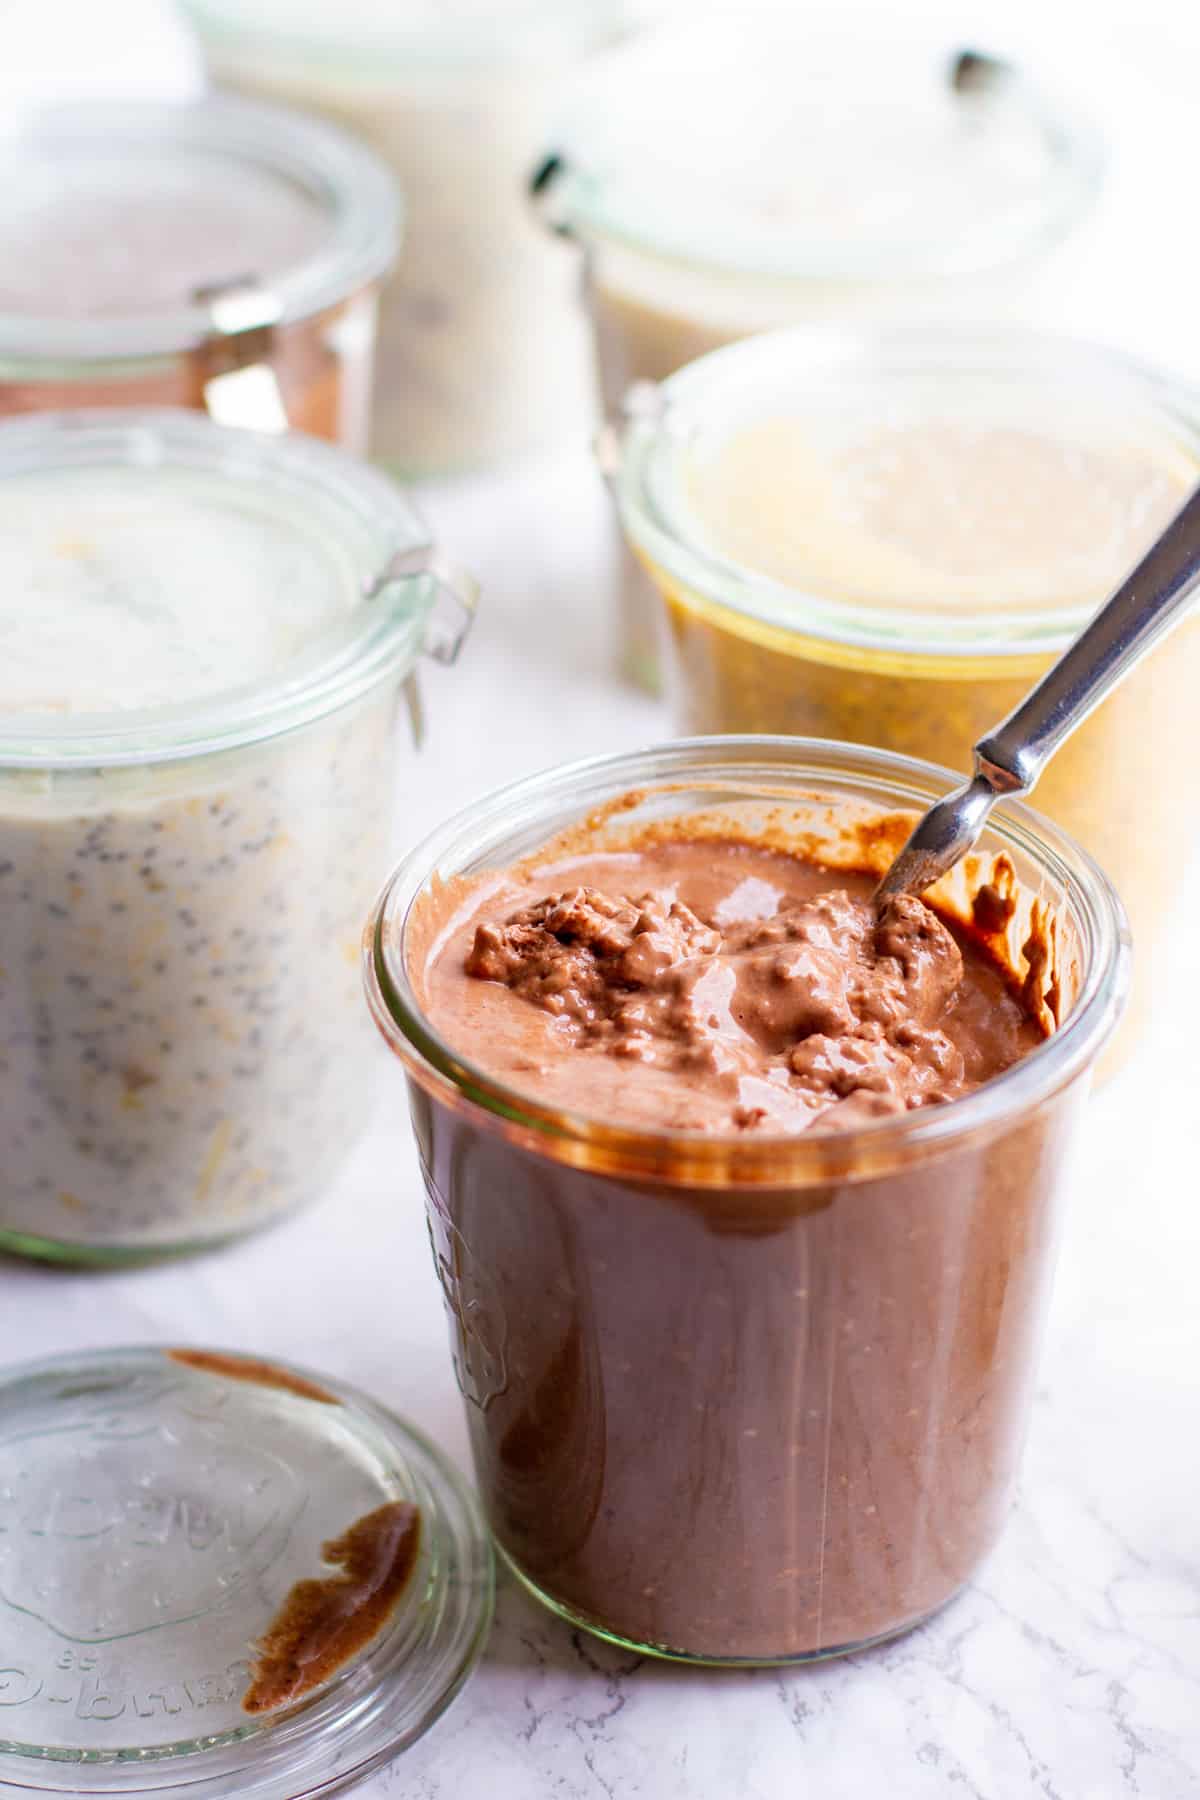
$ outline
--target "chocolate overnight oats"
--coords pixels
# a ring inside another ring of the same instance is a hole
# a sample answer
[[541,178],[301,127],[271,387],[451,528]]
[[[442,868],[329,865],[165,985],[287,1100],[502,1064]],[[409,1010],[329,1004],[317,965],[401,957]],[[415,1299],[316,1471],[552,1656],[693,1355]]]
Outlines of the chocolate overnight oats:
[[1053,1248],[1061,1167],[1091,1062],[1116,1013],[1125,970],[1120,910],[1102,878],[1064,839],[1018,808],[932,897],[875,908],[872,886],[920,805],[951,782],[920,765],[841,747],[752,739],[707,741],[566,771],[477,808],[399,871],[377,914],[368,984],[378,1022],[404,1062],[478,1476],[499,1547],[540,1597],[579,1622],[641,1648],[704,1660],[785,1660],[833,1653],[894,1633],[928,1615],[965,1582],[996,1538],[1012,1495]]

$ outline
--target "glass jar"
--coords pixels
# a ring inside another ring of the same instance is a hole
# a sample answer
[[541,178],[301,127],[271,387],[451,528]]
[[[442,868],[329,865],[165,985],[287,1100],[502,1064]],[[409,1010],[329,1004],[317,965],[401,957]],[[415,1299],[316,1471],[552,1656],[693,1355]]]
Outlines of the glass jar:
[[[1200,401],[1178,385],[1097,348],[1038,334],[936,330],[864,334],[802,330],[773,334],[714,353],[647,395],[617,449],[616,493],[626,533],[660,593],[665,671],[676,724],[688,732],[779,731],[844,739],[967,769],[972,743],[1010,711],[1139,555],[1200,476]],[[1054,757],[1038,783],[1036,803],[1095,855],[1123,894],[1140,952],[1135,998],[1143,1012],[1154,981],[1153,952],[1200,828],[1200,792],[1188,776],[1190,700],[1200,682],[1200,623],[1192,616],[1104,703]]]
[[[1057,829],[1016,804],[995,815],[978,852],[938,894],[960,914],[1006,858],[1016,904],[1007,939],[1014,972],[1026,968],[1029,922],[1041,918],[1048,953],[1035,988],[1060,999],[1058,1029],[1024,1059],[965,1098],[838,1133],[728,1137],[623,1128],[551,1108],[537,1094],[506,1087],[446,1042],[422,1010],[410,958],[426,955],[422,899],[452,880],[485,881],[570,828],[573,854],[661,840],[676,819],[716,837],[779,842],[791,828],[815,860],[884,866],[905,818],[954,784],[948,773],[880,751],[791,739],[720,738],[578,764],[521,783],[469,809],[410,855],[384,890],[367,937],[367,984],[372,1013],[407,1074],[438,1275],[444,1287],[480,1489],[499,1550],[535,1595],[574,1622],[637,1650],[710,1662],[798,1661],[853,1649],[916,1624],[966,1582],[1001,1530],[1016,1476],[1053,1256],[1063,1165],[1096,1055],[1118,1014],[1128,974],[1128,941],[1120,904],[1100,870]],[[889,830],[860,831],[886,814]]]
[[399,273],[384,293],[372,436],[372,455],[403,472],[430,474],[485,464],[588,429],[593,413],[587,334],[573,257],[538,229],[524,186],[564,83],[595,49],[631,27],[630,0],[461,0],[398,8],[381,0],[314,5],[298,0],[185,0],[218,80],[331,114],[365,135],[396,172],[406,200],[406,252]]
[[0,1076],[0,1248],[78,1261],[112,1261],[204,1246],[269,1222],[321,1192],[344,1160],[368,1114],[373,1049],[357,1003],[356,950],[362,917],[385,866],[391,840],[394,713],[424,646],[451,657],[463,625],[436,615],[435,556],[422,521],[394,484],[317,441],[227,429],[184,411],[60,414],[0,425]]
[[[631,382],[659,381],[706,352],[756,332],[804,321],[978,315],[1008,317],[1034,294],[1050,255],[1085,212],[1098,187],[1103,153],[1093,128],[1013,66],[920,33],[847,37],[792,18],[719,14],[657,36],[615,82],[565,122],[543,185],[542,204],[552,223],[584,247],[603,405],[615,419]],[[619,595],[628,670],[648,686],[656,683],[655,607],[643,573],[625,557]]]
[[87,102],[32,110],[4,137],[0,163],[7,199],[0,225],[0,415],[90,406],[171,405],[206,410],[223,422],[277,430],[290,426],[362,453],[366,447],[378,286],[397,254],[399,219],[395,191],[387,170],[373,154],[330,127],[282,110],[231,99],[206,98],[189,103]]

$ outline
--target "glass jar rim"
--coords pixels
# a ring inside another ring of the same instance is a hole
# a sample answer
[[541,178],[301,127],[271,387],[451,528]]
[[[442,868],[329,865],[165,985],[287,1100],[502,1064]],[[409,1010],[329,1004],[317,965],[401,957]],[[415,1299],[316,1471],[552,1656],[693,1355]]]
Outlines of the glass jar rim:
[[187,15],[210,53],[268,60],[283,58],[316,74],[366,81],[411,76],[507,69],[583,55],[619,41],[636,29],[651,9],[651,0],[523,0],[506,10],[483,6],[466,19],[441,16],[414,23],[391,17],[386,29],[357,37],[334,7],[327,21],[313,19],[314,7],[294,7],[294,21],[273,23],[252,0],[183,0]]
[[[933,60],[947,91],[989,108],[979,119],[1008,116],[1033,128],[1045,163],[1037,183],[1027,183],[1022,203],[978,220],[965,232],[960,220],[946,219],[944,229],[922,237],[902,228],[849,241],[817,236],[811,227],[790,237],[775,220],[749,217],[745,208],[714,201],[702,170],[690,169],[686,190],[658,192],[630,144],[630,104],[615,109],[602,87],[563,124],[547,158],[554,174],[541,193],[543,208],[553,226],[592,244],[609,245],[698,274],[763,281],[778,289],[836,280],[872,286],[976,274],[1003,266],[1059,240],[1088,208],[1099,191],[1106,163],[1105,137],[1082,109],[1005,59],[954,44],[913,45],[907,35],[888,46],[874,33],[870,44],[844,35],[832,69],[845,68],[848,98],[862,79],[864,55],[874,57],[882,75],[894,82],[897,52]],[[645,108],[652,129],[669,129],[652,103]],[[729,64],[721,61],[716,78],[728,87]],[[701,24],[701,32],[721,29],[720,15]],[[696,21],[686,23],[689,46],[696,44]],[[771,81],[779,75],[779,64],[772,59]],[[653,156],[652,135],[645,150]]]
[[[364,976],[370,1009],[385,1039],[414,1078],[445,1099],[498,1119],[541,1154],[612,1174],[631,1168],[644,1174],[649,1155],[656,1179],[704,1186],[730,1183],[728,1149],[737,1142],[737,1185],[795,1186],[875,1175],[905,1156],[935,1153],[977,1131],[993,1132],[1066,1085],[1092,1063],[1120,1016],[1128,986],[1131,954],[1128,923],[1119,896],[1095,861],[1063,831],[1022,803],[1008,801],[989,821],[989,834],[1049,871],[1071,897],[1086,943],[1084,979],[1072,1010],[1050,1037],[1009,1069],[969,1094],[943,1105],[876,1119],[846,1132],[777,1134],[738,1138],[663,1129],[618,1127],[540,1104],[534,1094],[511,1087],[453,1048],[424,1015],[406,969],[404,937],[413,906],[430,881],[453,873],[456,855],[503,852],[518,834],[526,840],[545,822],[541,840],[627,791],[703,789],[709,798],[722,780],[760,793],[762,783],[804,782],[822,793],[840,781],[847,796],[886,795],[889,808],[920,810],[961,782],[961,776],[926,762],[867,747],[799,737],[740,735],[675,740],[645,751],[616,753],[556,767],[504,787],[456,814],[408,854],[385,885],[364,934]],[[686,1168],[679,1170],[678,1148],[686,1148]]]
[[232,492],[248,483],[322,521],[326,531],[344,533],[363,605],[319,634],[307,650],[267,680],[161,706],[68,715],[0,712],[0,770],[47,771],[167,762],[245,746],[297,729],[345,706],[381,683],[404,679],[423,650],[451,661],[465,630],[474,596],[469,583],[453,592],[465,615],[449,639],[434,618],[435,600],[452,584],[421,515],[403,490],[381,473],[332,445],[296,434],[272,435],[220,425],[203,415],[181,409],[91,409],[0,421],[0,478],[51,471],[126,468],[150,472],[167,468],[228,480]]
[[1152,418],[1165,446],[1180,447],[1200,464],[1200,390],[1100,343],[1035,329],[941,325],[865,328],[809,324],[764,332],[699,357],[659,384],[637,382],[626,397],[622,418],[602,431],[597,450],[627,535],[638,550],[681,587],[772,632],[825,642],[854,656],[879,652],[937,664],[940,674],[969,674],[982,658],[1040,660],[1063,649],[1094,610],[1094,605],[996,609],[922,610],[919,606],[881,605],[793,585],[744,565],[699,541],[696,521],[681,497],[680,465],[699,431],[710,425],[723,400],[743,402],[756,383],[768,401],[777,400],[779,379],[795,375],[819,384],[847,376],[888,381],[916,376],[955,382],[965,376],[1003,377],[1008,393],[1019,380],[1041,395],[1051,381],[1067,378],[1092,399],[1100,392],[1128,399],[1130,417]]
[[217,339],[297,322],[337,305],[385,275],[396,259],[402,225],[402,203],[390,171],[371,149],[330,123],[275,105],[224,94],[208,94],[186,102],[84,101],[46,105],[19,112],[0,140],[6,153],[81,154],[91,145],[134,148],[160,159],[171,152],[220,154],[280,176],[306,194],[328,217],[327,241],[260,285],[237,290],[236,327],[223,326],[216,302],[194,302],[123,316],[55,318],[0,310],[0,360],[36,365],[123,361],[182,354]]

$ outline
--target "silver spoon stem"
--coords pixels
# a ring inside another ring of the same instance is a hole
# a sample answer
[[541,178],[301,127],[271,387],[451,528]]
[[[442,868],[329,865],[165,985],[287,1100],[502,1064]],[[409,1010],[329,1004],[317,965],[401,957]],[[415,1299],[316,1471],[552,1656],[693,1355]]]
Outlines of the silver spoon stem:
[[1200,491],[1197,487],[1140,562],[1021,703],[974,747],[974,777],[938,802],[923,817],[877,888],[879,900],[904,892],[919,893],[946,872],[976,843],[996,799],[1030,792],[1052,754],[1186,611],[1200,582]]

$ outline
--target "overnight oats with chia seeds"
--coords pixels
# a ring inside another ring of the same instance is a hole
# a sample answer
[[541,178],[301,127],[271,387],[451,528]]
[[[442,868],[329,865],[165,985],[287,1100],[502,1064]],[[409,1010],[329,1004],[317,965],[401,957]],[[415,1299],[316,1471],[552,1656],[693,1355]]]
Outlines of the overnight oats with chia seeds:
[[365,453],[379,288],[397,255],[401,207],[387,168],[364,146],[332,127],[285,109],[209,95],[185,104],[86,102],[31,109],[0,142],[0,180],[7,200],[0,218],[0,416],[78,407],[184,406],[208,412],[222,423],[301,430]]
[[[450,656],[462,629],[432,635],[439,584],[424,524],[395,486],[322,444],[230,431],[181,412],[65,414],[0,426],[0,1142],[0,1247],[71,1259],[108,1260],[203,1246],[259,1226],[317,1194],[337,1170],[366,1117],[372,1047],[359,1015],[356,958],[361,921],[387,857],[393,804],[392,759],[396,701],[424,646]],[[469,583],[454,594],[469,609]]]

